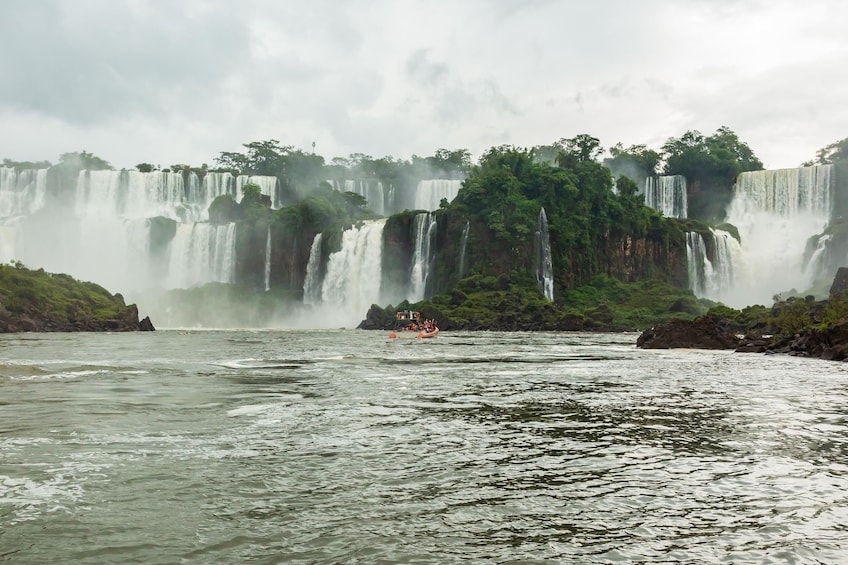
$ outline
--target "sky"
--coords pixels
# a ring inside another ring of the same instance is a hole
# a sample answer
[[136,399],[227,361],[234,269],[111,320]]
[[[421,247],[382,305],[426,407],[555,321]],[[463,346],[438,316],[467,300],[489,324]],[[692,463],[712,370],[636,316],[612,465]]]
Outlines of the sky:
[[438,148],[470,150],[474,160],[494,145],[531,147],[586,133],[599,139],[602,146],[643,144],[657,150],[669,139],[694,129],[708,135],[727,125],[771,169],[796,167],[827,145],[848,137],[848,3],[841,0],[558,0],[455,0],[451,1],[357,0],[2,0],[4,28],[0,36],[0,160],[57,162],[62,153],[86,150],[120,168],[141,163],[211,165],[223,151],[242,151],[245,143],[270,139],[330,158],[358,154],[399,159],[433,155]]

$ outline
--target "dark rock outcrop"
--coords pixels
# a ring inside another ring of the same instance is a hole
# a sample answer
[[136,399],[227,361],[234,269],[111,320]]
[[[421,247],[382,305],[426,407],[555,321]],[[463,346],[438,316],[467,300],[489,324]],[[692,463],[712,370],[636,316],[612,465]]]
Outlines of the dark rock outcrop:
[[848,359],[848,322],[844,321],[832,324],[826,328],[806,328],[791,336],[776,336],[772,338],[761,338],[742,343],[735,351],[739,352],[754,352],[770,354],[783,354],[827,360],[842,361]]
[[643,332],[637,340],[637,347],[649,349],[684,348],[713,349],[734,349],[739,345],[740,339],[730,330],[730,326],[727,321],[709,316],[705,316],[690,320],[677,319],[654,327]]
[[839,267],[830,288],[830,296],[834,296],[839,294],[848,289],[848,267]]

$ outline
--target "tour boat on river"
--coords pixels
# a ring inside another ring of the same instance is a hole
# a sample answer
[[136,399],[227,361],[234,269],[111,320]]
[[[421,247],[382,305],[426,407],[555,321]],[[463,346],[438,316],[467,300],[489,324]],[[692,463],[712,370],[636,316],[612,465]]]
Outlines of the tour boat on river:
[[422,339],[435,337],[440,332],[434,320],[422,320],[420,312],[408,310],[396,312],[395,329],[389,333],[389,339],[408,338],[417,338]]

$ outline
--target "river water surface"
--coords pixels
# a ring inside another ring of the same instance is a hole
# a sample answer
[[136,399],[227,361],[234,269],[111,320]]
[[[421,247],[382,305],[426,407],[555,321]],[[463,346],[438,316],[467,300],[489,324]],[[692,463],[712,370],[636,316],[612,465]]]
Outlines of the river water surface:
[[759,562],[848,563],[848,365],[780,356],[685,350],[647,351],[635,349],[636,334],[443,333],[433,340],[390,342],[381,331],[168,331],[125,334],[29,334],[0,336],[0,559],[18,563],[450,563]]

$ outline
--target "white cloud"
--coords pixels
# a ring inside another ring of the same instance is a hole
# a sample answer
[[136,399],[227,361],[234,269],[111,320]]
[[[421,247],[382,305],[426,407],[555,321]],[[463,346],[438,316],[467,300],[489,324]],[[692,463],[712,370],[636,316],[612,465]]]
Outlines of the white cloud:
[[271,0],[209,1],[8,0],[4,4],[4,33],[0,35],[0,157],[24,160],[56,159],[61,152],[86,149],[121,167],[140,162],[210,164],[221,151],[238,150],[242,143],[271,138],[306,149],[316,142],[316,150],[328,159],[354,152],[404,158],[430,154],[439,147],[467,148],[477,155],[498,143],[532,146],[585,132],[598,137],[604,145],[644,143],[657,148],[667,139],[695,128],[707,134],[726,124],[771,167],[793,166],[812,157],[818,148],[848,136],[843,108],[848,88],[848,50],[841,25],[848,17],[848,5],[835,0],[721,1],[672,2],[667,0],[572,2],[475,1],[277,2]]

